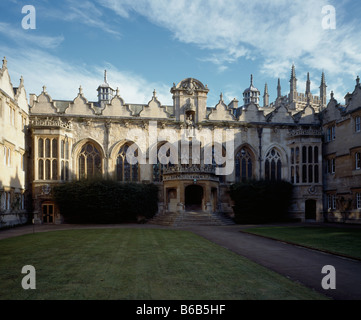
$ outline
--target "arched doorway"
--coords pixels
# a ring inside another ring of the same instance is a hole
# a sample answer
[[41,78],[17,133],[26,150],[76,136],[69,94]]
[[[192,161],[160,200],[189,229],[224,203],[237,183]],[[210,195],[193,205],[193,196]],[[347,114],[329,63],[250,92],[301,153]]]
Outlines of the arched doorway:
[[305,219],[308,220],[316,220],[316,200],[306,200],[305,203]]
[[186,210],[202,210],[203,190],[202,186],[196,185],[190,185],[185,188],[185,204]]

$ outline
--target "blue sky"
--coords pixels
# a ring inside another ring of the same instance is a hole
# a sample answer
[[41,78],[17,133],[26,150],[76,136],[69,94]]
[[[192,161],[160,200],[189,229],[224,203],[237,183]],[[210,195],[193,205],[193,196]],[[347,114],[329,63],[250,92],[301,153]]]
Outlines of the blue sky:
[[[103,81],[103,72],[107,69],[108,81],[113,88],[119,88],[120,94],[126,103],[148,103],[155,88],[159,100],[164,104],[172,104],[172,97],[169,91],[172,85],[188,77],[196,78],[209,87],[208,106],[216,106],[221,92],[227,105],[234,97],[242,103],[242,93],[249,85],[251,72],[254,78],[254,85],[262,92],[267,81],[271,102],[276,98],[277,78],[281,78],[282,94],[288,94],[291,65],[295,64],[299,92],[305,92],[306,72],[310,72],[312,93],[319,95],[321,72],[325,72],[328,96],[332,89],[338,102],[344,103],[343,95],[354,90],[356,76],[361,74],[361,7],[357,1],[339,0],[273,0],[235,1],[203,0],[163,0],[87,0],[83,1],[69,0],[58,1],[44,0],[1,0],[0,5],[0,57],[6,56],[13,85],[18,86],[20,76],[23,75],[27,93],[41,94],[43,84],[53,99],[73,100],[77,95],[80,84],[87,99],[91,101],[96,100],[96,89]],[[22,29],[22,20],[26,15],[21,12],[24,5],[33,5],[36,10],[36,29]],[[326,15],[321,9],[328,5],[335,7],[336,29],[324,29],[321,24]]]

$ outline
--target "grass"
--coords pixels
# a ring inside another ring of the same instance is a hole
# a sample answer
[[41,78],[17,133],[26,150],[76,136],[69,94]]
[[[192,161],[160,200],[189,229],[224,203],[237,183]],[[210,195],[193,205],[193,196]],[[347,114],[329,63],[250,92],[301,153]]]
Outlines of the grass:
[[[89,229],[46,232],[5,239],[0,241],[0,299],[49,299],[84,300],[88,299],[105,300],[120,299],[143,300],[181,300],[246,299],[250,300],[265,299],[294,299],[307,300],[326,299],[322,295],[252,262],[236,254],[190,232],[177,230],[143,229]],[[33,265],[36,270],[36,290],[24,290],[21,286],[21,280],[25,275],[20,273],[23,265]]]
[[361,229],[334,227],[258,227],[256,228],[251,228],[243,230],[243,231],[276,239],[285,241],[310,247],[356,258],[361,259]]

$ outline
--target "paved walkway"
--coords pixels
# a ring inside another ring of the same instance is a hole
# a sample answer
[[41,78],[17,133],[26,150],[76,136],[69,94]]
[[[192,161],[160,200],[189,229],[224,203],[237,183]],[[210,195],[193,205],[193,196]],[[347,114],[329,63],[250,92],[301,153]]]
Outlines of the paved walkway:
[[[200,226],[194,227],[190,226],[176,229],[188,230],[249,259],[295,281],[299,282],[334,299],[347,300],[361,300],[361,261],[346,258],[277,241],[258,236],[239,232],[244,228],[251,227],[249,226],[232,225],[234,226]],[[159,228],[170,229],[167,227],[152,225],[126,224],[124,225],[97,225],[93,226],[77,225],[47,225],[23,226],[12,229],[0,231],[0,240],[6,238],[36,232],[41,232],[79,228]],[[336,270],[336,289],[323,290],[321,283],[326,274],[321,273],[322,268],[326,265],[332,265]],[[355,226],[349,226],[352,228],[359,228]]]

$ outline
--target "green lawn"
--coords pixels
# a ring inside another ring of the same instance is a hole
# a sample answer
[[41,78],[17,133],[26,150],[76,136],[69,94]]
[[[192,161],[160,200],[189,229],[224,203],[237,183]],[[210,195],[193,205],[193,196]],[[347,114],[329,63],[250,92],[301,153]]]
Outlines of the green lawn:
[[361,259],[361,229],[334,227],[259,227],[255,228],[245,229],[243,231],[265,236],[306,246],[327,251],[341,254]]
[[[87,230],[72,230],[30,234],[0,241],[0,299],[132,299],[136,300],[145,299],[175,300],[212,299],[303,299],[311,300],[325,298],[303,286],[264,268],[192,233],[178,230],[144,229],[89,229]],[[21,280],[25,275],[20,273],[23,265],[33,265],[36,270],[36,290],[24,290],[21,286]]]

